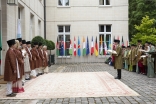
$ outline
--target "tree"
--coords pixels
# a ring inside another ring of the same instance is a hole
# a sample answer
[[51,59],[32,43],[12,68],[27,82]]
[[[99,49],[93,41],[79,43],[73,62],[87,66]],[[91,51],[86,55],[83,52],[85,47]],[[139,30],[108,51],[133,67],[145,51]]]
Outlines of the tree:
[[131,43],[137,44],[136,43],[138,39],[143,41],[144,44],[146,40],[147,41],[154,43],[155,45],[156,43],[156,34],[155,36],[156,32],[156,29],[154,25],[155,25],[156,20],[154,19],[150,19],[149,16],[146,16],[142,18],[141,23],[140,25],[136,25],[134,26],[137,32],[135,35],[133,35]]
[[[152,18],[156,19],[156,0],[129,0],[129,32],[130,40],[132,36],[137,33],[137,31],[135,27],[133,26],[135,25],[139,25],[140,23],[140,21],[142,18],[143,17],[146,15],[147,15],[151,18]],[[153,25],[156,26],[156,24]]]
[[45,40],[40,36],[35,36],[32,40],[32,44],[35,42],[42,43],[44,46],[46,44]]

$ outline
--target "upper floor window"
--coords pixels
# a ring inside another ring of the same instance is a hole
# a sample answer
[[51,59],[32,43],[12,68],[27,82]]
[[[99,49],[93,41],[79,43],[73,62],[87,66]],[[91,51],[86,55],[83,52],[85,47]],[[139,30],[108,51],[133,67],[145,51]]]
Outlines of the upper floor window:
[[69,6],[69,0],[58,0],[58,5],[61,6]]
[[110,0],[99,0],[99,4],[102,5],[110,5]]

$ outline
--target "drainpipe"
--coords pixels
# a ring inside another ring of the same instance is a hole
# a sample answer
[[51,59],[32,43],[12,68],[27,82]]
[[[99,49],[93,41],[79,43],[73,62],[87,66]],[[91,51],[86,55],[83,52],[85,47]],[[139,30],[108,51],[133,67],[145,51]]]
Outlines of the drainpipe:
[[44,39],[46,39],[46,0],[44,0]]

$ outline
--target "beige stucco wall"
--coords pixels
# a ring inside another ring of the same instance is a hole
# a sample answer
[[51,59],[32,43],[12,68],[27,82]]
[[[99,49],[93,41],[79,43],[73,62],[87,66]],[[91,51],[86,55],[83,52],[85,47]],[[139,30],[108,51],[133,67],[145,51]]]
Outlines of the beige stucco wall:
[[[88,36],[90,42],[93,35],[95,42],[96,35],[98,39],[99,37],[99,25],[102,24],[111,24],[112,26],[112,42],[115,35],[116,39],[119,35],[120,39],[123,35],[125,41],[125,45],[128,38],[128,0],[111,0],[111,6],[99,6],[99,0],[70,0],[70,6],[68,7],[58,7],[58,0],[48,0],[46,1],[47,19],[46,17],[47,25],[47,38],[55,42],[56,44],[58,32],[57,26],[60,25],[70,25],[71,27],[71,34],[72,46],[73,44],[74,36],[75,36],[77,40],[79,35],[81,42],[81,51],[82,49],[82,39],[83,35],[86,38]],[[90,56],[86,57],[76,57],[72,56],[71,58],[67,59],[66,58],[60,59],[56,57],[55,61],[59,63],[86,62],[104,62],[105,58],[105,56],[104,55],[102,59],[101,56],[96,57],[88,55]],[[56,51],[53,51],[54,55]]]
[[[3,73],[4,65],[4,63],[6,52],[8,48],[6,41],[10,39],[15,39],[17,35],[17,27],[18,11],[18,7],[22,8],[21,9],[21,24],[22,38],[28,41],[32,39],[34,36],[38,35],[38,22],[40,19],[41,23],[41,33],[40,33],[43,38],[44,34],[44,11],[43,0],[39,1],[41,0],[18,0],[18,6],[11,6],[7,4],[7,0],[2,0],[2,48],[3,46],[2,55],[2,68],[1,72]],[[30,14],[32,14],[34,15],[34,19],[33,28],[34,29],[33,36],[30,36]]]

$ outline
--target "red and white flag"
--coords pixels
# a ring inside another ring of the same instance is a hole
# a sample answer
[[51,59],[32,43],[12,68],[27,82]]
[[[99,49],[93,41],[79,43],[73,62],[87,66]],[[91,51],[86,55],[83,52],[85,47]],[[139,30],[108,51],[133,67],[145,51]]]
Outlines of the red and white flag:
[[94,53],[94,47],[93,38],[92,36],[91,47],[91,55],[95,54]]
[[76,56],[76,40],[74,36],[74,56]]

